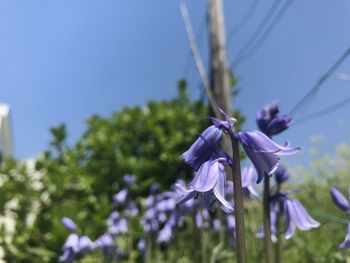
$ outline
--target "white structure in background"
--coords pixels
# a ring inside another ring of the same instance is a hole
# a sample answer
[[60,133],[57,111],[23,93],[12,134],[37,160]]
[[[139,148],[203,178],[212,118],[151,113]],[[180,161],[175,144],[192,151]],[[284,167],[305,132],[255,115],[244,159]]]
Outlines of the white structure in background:
[[4,104],[0,104],[0,152],[3,157],[11,157],[13,152],[12,151],[12,135],[11,131],[10,114],[10,108],[8,105]]

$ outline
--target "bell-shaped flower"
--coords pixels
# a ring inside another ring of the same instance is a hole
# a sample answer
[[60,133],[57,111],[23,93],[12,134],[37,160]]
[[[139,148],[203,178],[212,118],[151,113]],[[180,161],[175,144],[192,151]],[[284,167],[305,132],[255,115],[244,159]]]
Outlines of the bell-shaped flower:
[[81,236],[79,239],[79,253],[84,255],[94,250],[96,247],[95,243],[87,236]]
[[252,196],[257,199],[259,199],[259,195],[256,190],[255,187],[256,182],[257,178],[257,174],[255,168],[252,166],[248,166],[250,167],[244,167],[242,170],[242,186],[246,196],[249,198],[251,196]]
[[63,217],[61,220],[61,223],[69,230],[74,231],[77,227],[76,223],[74,221],[67,217]]
[[205,208],[198,210],[195,216],[195,220],[196,226],[197,228],[202,229],[209,227],[209,223],[210,217],[209,211]]
[[260,110],[257,112],[256,119],[257,124],[259,128],[262,132],[266,134],[267,132],[267,127],[270,122],[274,119],[279,112],[279,103],[276,101],[274,101],[266,105]]
[[275,180],[278,185],[280,185],[288,180],[290,176],[288,172],[283,165],[279,165],[279,166],[275,172],[274,175]]
[[349,215],[350,211],[350,207],[349,202],[345,197],[340,191],[333,187],[330,190],[331,195],[332,199],[336,206],[337,206],[342,210],[348,213]]
[[[308,214],[306,210],[303,206],[298,200],[290,198],[288,195],[296,191],[291,191],[289,192],[280,192],[272,196],[270,200],[270,209],[271,231],[271,238],[273,242],[277,241],[276,235],[277,229],[276,230],[277,218],[279,216],[284,216],[286,223],[287,229],[285,234],[285,238],[288,239],[292,237],[294,233],[296,228],[297,228],[303,231],[311,230],[313,228],[319,227],[320,223],[316,221]],[[264,236],[264,231],[261,226],[256,236],[260,238]]]
[[69,235],[64,245],[63,246],[63,255],[59,257],[59,262],[73,262],[75,258],[79,252],[79,237],[77,234],[73,233]]
[[247,132],[241,132],[236,135],[238,140],[240,141],[242,145],[244,150],[253,164],[258,173],[257,183],[260,183],[263,178],[266,174],[272,176],[277,169],[279,165],[279,155],[289,155],[297,153],[301,149],[298,147],[291,148],[288,143],[282,146],[276,143],[260,131],[249,131]]
[[350,223],[348,223],[346,235],[345,240],[344,240],[342,244],[341,242],[340,248],[344,250],[349,248],[350,246]]
[[136,181],[136,177],[132,175],[125,175],[123,178],[123,183],[128,187],[129,187]]
[[95,241],[96,247],[100,248],[104,254],[112,254],[116,249],[115,243],[113,238],[110,234],[106,233],[102,235]]
[[181,159],[185,161],[189,165],[197,171],[203,163],[211,159],[213,155],[215,155],[218,151],[217,145],[220,140],[222,135],[222,131],[214,125],[208,127],[192,145],[188,150],[181,155]]
[[157,242],[160,243],[165,243],[169,242],[172,237],[174,228],[176,227],[178,217],[177,217],[176,213],[172,213],[171,215],[163,227],[159,232],[157,239]]
[[214,205],[215,200],[218,200],[222,209],[226,212],[232,212],[233,208],[229,202],[225,198],[225,193],[226,175],[224,166],[222,162],[227,161],[223,158],[218,158],[220,159],[210,160],[203,163],[195,174],[195,175],[188,188],[185,187],[180,184],[174,184],[180,196],[179,201],[181,203],[186,201],[192,198],[197,198],[205,203],[209,209]]
[[144,256],[146,251],[147,245],[146,240],[143,238],[139,240],[137,244],[137,248],[141,255]]
[[123,189],[113,196],[113,200],[115,205],[118,206],[126,201],[129,191],[129,190],[125,188]]
[[235,217],[231,214],[228,214],[226,220],[227,218],[227,227],[228,231],[232,234],[234,240],[235,239],[236,239]]
[[137,207],[136,203],[134,201],[130,201],[126,207],[125,210],[125,214],[129,217],[134,217],[138,215],[139,213],[139,209]]
[[279,104],[277,101],[273,101],[273,102],[268,104],[258,111],[256,117],[256,121],[260,131],[261,131],[269,137],[280,133],[288,128],[292,122],[292,117],[291,117],[287,115],[278,115],[279,111]]
[[270,136],[278,134],[285,130],[289,128],[291,124],[293,119],[290,116],[286,115],[280,115],[282,116],[278,116],[273,119],[269,123],[266,128],[266,134]]
[[305,209],[298,200],[295,199],[287,198],[284,203],[284,211],[286,219],[287,228],[286,235],[285,235],[287,240],[288,239],[292,237],[296,228],[300,229],[301,230],[306,231],[320,226],[320,223],[316,221],[309,215]]

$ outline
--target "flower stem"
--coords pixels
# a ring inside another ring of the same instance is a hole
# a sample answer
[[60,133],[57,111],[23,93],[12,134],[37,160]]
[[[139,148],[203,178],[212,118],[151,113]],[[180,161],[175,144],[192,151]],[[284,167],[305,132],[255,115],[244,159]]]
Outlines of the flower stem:
[[233,161],[231,166],[233,178],[234,195],[235,213],[236,238],[237,263],[246,263],[246,252],[245,235],[244,216],[243,195],[242,180],[241,175],[240,160],[238,142],[232,130],[229,132],[232,146],[232,153]]
[[273,253],[271,235],[270,213],[270,180],[269,176],[265,175],[264,178],[263,205],[263,219],[264,235],[265,249],[265,253],[266,263],[273,263]]
[[276,263],[281,263],[283,262],[282,257],[282,236],[280,228],[281,220],[281,215],[278,211],[277,215],[276,228],[276,233],[277,241],[275,249],[276,259]]
[[[282,247],[282,242],[281,223],[282,216],[281,211],[283,211],[283,209],[282,204],[278,205],[280,206],[276,215],[276,234],[277,242],[275,247],[275,251],[276,263],[282,263],[283,261],[282,256],[283,252]],[[275,192],[279,193],[281,189],[280,190],[281,186],[279,183],[277,186],[277,191]]]

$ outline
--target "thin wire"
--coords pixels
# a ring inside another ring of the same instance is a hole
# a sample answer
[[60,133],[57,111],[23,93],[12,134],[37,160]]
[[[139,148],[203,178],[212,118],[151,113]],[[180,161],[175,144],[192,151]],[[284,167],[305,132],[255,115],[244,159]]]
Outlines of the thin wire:
[[303,123],[303,122],[311,120],[317,118],[335,111],[349,104],[350,102],[350,97],[347,97],[347,98],[326,108],[321,110],[304,116],[299,118],[294,121],[294,125],[297,124]]
[[266,30],[265,30],[257,41],[248,49],[246,51],[243,55],[236,59],[236,60],[233,65],[235,67],[242,63],[244,61],[255,53],[262,45],[273,31],[283,17],[294,2],[294,0],[287,0],[278,12],[275,17],[268,26]]
[[256,29],[252,35],[245,43],[241,49],[239,50],[237,58],[238,59],[245,53],[247,49],[249,49],[252,44],[254,44],[254,43],[259,36],[264,30],[265,26],[269,23],[271,19],[274,15],[281,1],[282,0],[274,0],[273,4],[272,5],[266,14],[261,22]]
[[[184,67],[183,77],[186,79],[188,79],[190,73],[190,69],[192,69],[191,64],[192,66],[192,52],[190,47],[188,53],[186,60],[185,69]],[[202,44],[202,40],[206,27],[206,11],[205,14],[195,35],[196,37],[199,41],[199,46],[201,42]],[[198,48],[199,48],[200,51],[200,45]]]
[[186,31],[189,41],[194,60],[202,83],[208,97],[210,105],[215,115],[218,119],[221,115],[218,109],[218,105],[211,91],[209,79],[200,53],[198,47],[193,31],[192,25],[190,20],[189,13],[187,7],[185,3],[180,3],[180,9],[181,13],[185,26]]
[[237,35],[240,30],[245,26],[250,19],[254,13],[258,3],[259,3],[259,0],[252,0],[252,2],[247,12],[237,24],[236,26],[231,29],[228,35],[227,42],[229,44],[233,37]]
[[289,114],[290,116],[294,116],[297,111],[305,105],[308,101],[310,99],[314,96],[315,96],[325,81],[331,77],[335,71],[347,58],[350,54],[350,48],[348,48],[337,60],[328,70],[326,73],[322,75],[316,83],[306,95],[300,99],[292,109]]

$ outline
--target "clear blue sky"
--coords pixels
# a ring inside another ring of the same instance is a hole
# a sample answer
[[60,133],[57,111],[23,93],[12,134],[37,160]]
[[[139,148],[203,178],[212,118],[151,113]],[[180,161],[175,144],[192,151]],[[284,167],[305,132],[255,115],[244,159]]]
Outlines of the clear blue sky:
[[[159,100],[176,96],[176,81],[186,73],[189,81],[191,96],[196,99],[200,93],[199,80],[192,61],[186,71],[189,47],[178,5],[180,1],[156,0],[152,1],[108,0],[101,1],[83,0],[38,1],[0,0],[0,101],[11,105],[14,130],[15,152],[18,158],[33,157],[47,147],[50,137],[48,129],[63,122],[67,124],[71,143],[75,141],[85,129],[84,121],[94,112],[105,116],[127,105],[143,105],[148,100]],[[344,51],[350,44],[350,0],[296,1],[258,52],[236,70],[239,80],[240,95],[234,100],[234,107],[239,107],[248,119],[244,128],[253,129],[256,110],[266,103],[276,98],[280,100],[283,110],[288,111]],[[328,152],[333,145],[349,141],[349,116],[350,106],[327,116],[296,126],[277,138],[278,142],[287,139],[305,149],[303,154],[299,155],[298,160],[303,161],[308,152],[310,136],[322,134],[327,138],[321,147]],[[298,116],[314,111],[336,102],[350,95],[350,81],[342,81],[332,78],[323,87],[311,105]],[[273,1],[260,1],[251,20],[228,44],[229,60],[234,61],[238,51],[255,29]],[[244,14],[252,1],[225,0],[226,30],[230,31]],[[192,21],[196,32],[202,31],[207,1],[187,1]],[[205,29],[204,34],[198,33],[201,51],[207,63],[208,54]],[[337,72],[350,74],[350,59]]]

